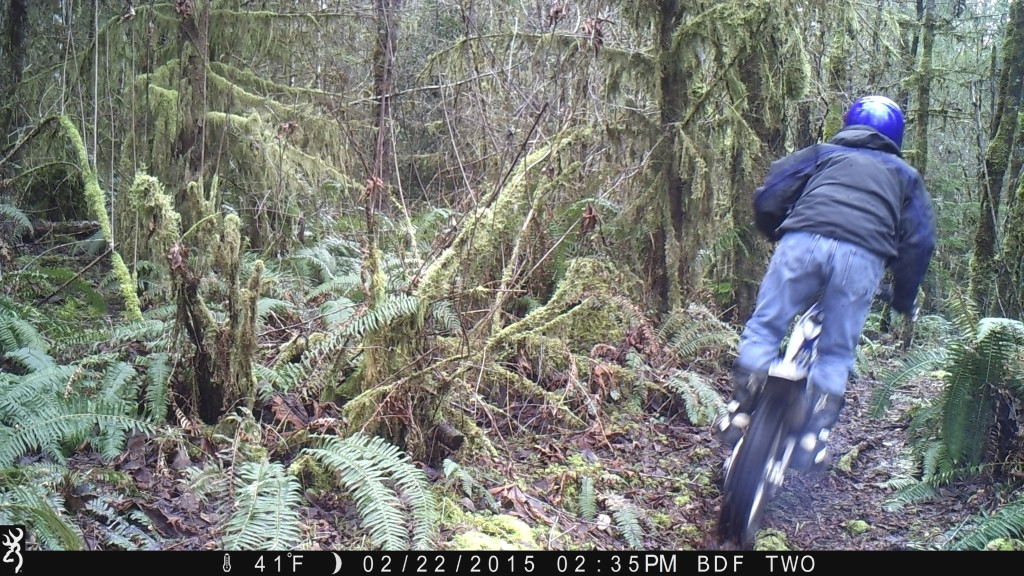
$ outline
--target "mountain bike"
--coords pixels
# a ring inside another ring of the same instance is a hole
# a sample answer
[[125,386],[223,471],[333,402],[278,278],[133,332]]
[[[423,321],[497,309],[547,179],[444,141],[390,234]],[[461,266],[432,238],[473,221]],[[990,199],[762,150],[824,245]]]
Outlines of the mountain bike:
[[[725,476],[718,528],[720,543],[746,548],[751,545],[768,502],[775,496],[795,458],[803,458],[802,466],[823,463],[808,461],[813,456],[823,457],[825,453],[818,448],[828,439],[822,430],[805,430],[818,402],[824,400],[824,395],[810,385],[807,377],[817,355],[817,341],[821,331],[823,316],[820,304],[816,301],[796,322],[790,334],[784,354],[771,365],[743,435],[725,462]],[[891,302],[891,291],[882,287],[875,296],[876,300]],[[906,329],[912,335],[915,312],[908,317]]]

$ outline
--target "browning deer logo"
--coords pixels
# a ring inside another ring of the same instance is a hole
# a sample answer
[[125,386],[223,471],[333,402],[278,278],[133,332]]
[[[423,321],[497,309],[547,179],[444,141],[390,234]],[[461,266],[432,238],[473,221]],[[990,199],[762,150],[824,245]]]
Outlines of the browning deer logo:
[[25,535],[25,531],[23,526],[4,526],[0,530],[3,535],[1,543],[7,550],[2,559],[3,563],[16,563],[13,574],[18,574],[22,565],[23,559],[21,553],[22,541]]

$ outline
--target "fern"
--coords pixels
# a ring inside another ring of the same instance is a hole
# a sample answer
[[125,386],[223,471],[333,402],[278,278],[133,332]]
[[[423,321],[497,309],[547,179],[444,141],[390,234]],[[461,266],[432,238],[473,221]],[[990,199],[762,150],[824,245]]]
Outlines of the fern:
[[362,288],[362,279],[358,272],[354,272],[337,276],[329,279],[310,290],[306,295],[307,300],[313,300],[322,296],[329,295],[341,295],[350,296],[354,298],[356,289]]
[[898,510],[908,505],[933,500],[939,496],[938,489],[928,482],[916,481],[911,484],[905,486],[886,499],[885,504],[885,508],[890,511]]
[[126,363],[112,363],[100,374],[79,366],[54,366],[19,376],[0,373],[0,467],[7,466],[30,451],[39,450],[63,463],[63,445],[90,441],[104,457],[114,457],[119,453],[128,433],[138,431],[153,431],[153,424],[136,416],[138,408],[135,388],[127,385],[134,373]]
[[985,549],[990,542],[998,538],[1019,538],[1024,537],[1024,499],[1020,499],[1003,506],[989,516],[980,519],[978,524],[969,534],[953,544],[953,548],[959,550],[978,550]]
[[328,330],[333,330],[339,327],[347,324],[354,314],[356,309],[357,304],[347,297],[340,297],[323,302],[318,311],[323,318]]
[[406,455],[401,454],[398,448],[379,438],[357,434],[347,438],[321,437],[322,447],[303,451],[335,472],[343,487],[350,491],[373,545],[382,549],[426,548],[434,537],[439,517],[437,501],[427,485],[423,472],[413,466]]
[[186,488],[200,500],[205,501],[225,497],[230,494],[231,478],[221,467],[215,464],[208,464],[201,468],[190,468],[185,472],[186,478],[182,481]]
[[933,371],[944,365],[946,361],[946,350],[943,348],[918,350],[909,355],[895,368],[883,370],[879,376],[879,384],[872,392],[869,403],[869,415],[874,418],[879,418],[887,411],[891,404],[891,398],[893,391],[923,374]]
[[350,336],[358,338],[369,332],[376,331],[389,324],[399,318],[415,315],[419,312],[419,299],[414,296],[406,294],[389,294],[383,303],[375,308],[369,309],[350,324],[346,331]]
[[13,237],[20,242],[23,233],[32,231],[33,227],[31,221],[25,213],[13,205],[5,203],[0,203],[0,222],[9,221],[13,223]]
[[24,315],[14,302],[5,297],[0,297],[0,360],[8,353],[24,348],[32,349],[46,353],[49,347],[47,342],[31,323],[24,319]]
[[265,325],[271,313],[281,314],[295,309],[295,305],[288,301],[272,298],[268,298],[264,297],[259,299],[257,303],[257,316],[260,324]]
[[597,513],[597,505],[594,481],[592,477],[583,477],[581,480],[578,502],[581,517],[586,521],[593,521]]
[[86,509],[100,524],[100,529],[108,546],[112,546],[125,550],[157,550],[161,548],[157,539],[150,534],[153,530],[152,522],[148,517],[136,510],[134,514],[130,511],[124,514],[118,512],[107,499],[108,497],[102,495],[87,502]]
[[450,334],[455,332],[461,328],[461,322],[451,302],[447,300],[443,300],[435,303],[431,307],[431,315],[434,321],[435,326],[438,332],[444,334]]
[[495,512],[499,511],[500,507],[493,495],[466,470],[457,463],[449,459],[444,459],[442,464],[444,475],[449,478],[454,478],[458,480],[463,492],[467,497],[472,498],[479,494],[482,496],[490,509]]
[[224,547],[228,549],[277,550],[293,548],[301,539],[301,519],[297,510],[301,504],[302,498],[301,488],[297,480],[286,472],[281,463],[264,461],[244,463],[239,469],[235,482],[236,507],[225,527]]
[[162,352],[149,355],[146,360],[146,377],[147,383],[145,395],[146,405],[151,419],[155,422],[164,422],[167,415],[169,385],[173,370],[173,366],[170,354]]
[[635,549],[643,548],[643,532],[640,522],[641,511],[632,503],[626,499],[616,494],[607,494],[604,498],[606,504],[612,512],[612,516],[616,527],[630,546]]
[[42,549],[59,550],[80,550],[85,548],[85,543],[79,529],[68,516],[57,486],[64,472],[63,467],[57,466],[36,464],[18,469],[26,478],[21,484],[8,489],[0,489],[0,524],[25,524]]
[[692,303],[685,309],[674,309],[655,334],[679,360],[684,362],[693,360],[701,350],[710,349],[719,351],[734,349],[738,341],[738,335],[732,327],[715,317],[709,309]]
[[8,353],[6,359],[13,364],[22,368],[22,373],[35,372],[43,371],[54,368],[57,364],[49,355],[37,348],[25,347]]
[[673,375],[666,383],[670,388],[682,397],[690,423],[701,427],[712,422],[722,408],[724,403],[721,397],[709,382],[698,373],[690,371],[682,371]]

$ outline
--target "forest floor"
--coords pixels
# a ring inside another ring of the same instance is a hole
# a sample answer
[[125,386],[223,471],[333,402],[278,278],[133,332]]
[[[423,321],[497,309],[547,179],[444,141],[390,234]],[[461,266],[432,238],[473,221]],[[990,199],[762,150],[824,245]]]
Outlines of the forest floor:
[[[494,453],[467,447],[450,456],[462,474],[421,466],[440,495],[443,509],[437,548],[505,546],[544,550],[628,549],[665,550],[717,550],[715,534],[720,503],[721,467],[727,452],[708,427],[691,425],[683,408],[666,409],[667,403],[638,405],[625,395],[620,401],[605,399],[598,416],[589,418],[586,430],[564,428],[550,414],[552,406],[528,402],[502,407],[504,416],[496,416],[485,403],[467,409],[494,447]],[[790,475],[766,513],[756,547],[774,550],[891,550],[944,548],[971,526],[980,513],[994,510],[1004,501],[1006,485],[984,476],[944,487],[937,499],[896,508],[889,501],[900,481],[910,479],[914,473],[907,444],[910,411],[939,392],[942,382],[925,378],[897,391],[885,416],[871,419],[866,410],[874,382],[869,374],[850,383],[845,410],[832,437],[833,463],[824,473]],[[141,512],[149,522],[139,522],[133,541],[137,547],[192,550],[217,548],[234,503],[230,497],[209,498],[196,489],[199,471],[225,465],[224,453],[239,448],[213,432],[169,425],[152,437],[132,436],[120,457],[106,462],[84,445],[67,461],[74,478],[64,496],[68,513],[78,518],[89,548],[104,548],[111,539],[108,527],[89,519],[89,502],[102,495],[117,513]],[[350,495],[340,490],[320,490],[306,485],[302,510],[304,533],[303,547],[317,549],[366,549],[370,547]],[[287,464],[294,455],[282,450],[281,422],[275,422],[275,404],[297,400],[276,396],[259,410],[264,442],[273,457]],[[705,375],[726,396],[728,375],[720,367]],[[526,530],[519,534],[487,520],[498,517],[518,519]],[[586,481],[594,488],[588,514],[581,492]],[[549,391],[558,392],[559,381],[543,382]]]
[[[727,452],[706,426],[689,425],[682,410],[671,416],[647,409],[625,411],[598,420],[586,431],[561,430],[549,424],[515,431],[488,430],[496,455],[460,454],[461,465],[478,489],[466,492],[465,483],[438,470],[426,469],[446,507],[438,548],[507,546],[546,550],[592,549],[717,550],[715,534],[720,499],[721,465]],[[845,410],[832,441],[836,456],[826,472],[789,476],[777,498],[770,504],[756,546],[768,550],[887,550],[943,548],[982,510],[993,510],[1001,494],[994,483],[977,477],[969,485],[947,487],[936,501],[895,509],[886,502],[895,490],[888,482],[911,475],[905,444],[908,411],[918,399],[935,395],[940,382],[924,380],[896,393],[886,417],[874,420],[865,413],[873,382],[864,379],[851,382]],[[186,486],[186,471],[203,465],[180,442],[134,437],[119,460],[104,464],[91,453],[80,453],[68,463],[83,475],[93,475],[96,467],[108,466],[131,478],[131,497],[121,505],[141,509],[152,521],[161,546],[176,549],[208,549],[217,547],[217,531],[230,511],[230,500],[204,500]],[[345,494],[307,490],[303,513],[307,534],[306,546],[316,549],[367,549],[357,513]],[[580,483],[584,476],[595,480],[597,511],[589,522],[579,513]],[[489,529],[487,519],[498,515],[520,519],[528,534],[518,536],[506,528]],[[637,518],[636,531],[628,536],[617,514],[628,501]],[[104,541],[102,535],[83,525],[89,543]],[[73,512],[77,499],[90,497],[79,493],[68,500]],[[483,540],[468,537],[483,534]]]

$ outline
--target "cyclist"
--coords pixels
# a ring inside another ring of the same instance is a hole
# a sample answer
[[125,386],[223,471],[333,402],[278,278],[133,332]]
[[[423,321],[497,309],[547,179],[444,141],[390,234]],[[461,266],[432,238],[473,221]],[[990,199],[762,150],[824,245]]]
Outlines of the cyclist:
[[816,361],[809,375],[810,383],[824,395],[816,407],[805,432],[818,435],[792,463],[798,469],[825,462],[827,438],[843,407],[845,390],[854,355],[869,309],[886,267],[893,273],[892,309],[904,314],[914,314],[916,294],[930,262],[935,240],[935,220],[929,195],[918,172],[903,160],[901,150],[905,121],[897,103],[880,95],[858,98],[845,115],[844,126],[828,143],[811,145],[773,163],[763,185],[754,194],[755,226],[777,245],[761,285],[754,311],[741,336],[738,358],[733,369],[733,398],[714,425],[722,441],[732,447],[742,434],[771,361],[777,358],[783,338],[794,318],[820,295],[824,316]]

